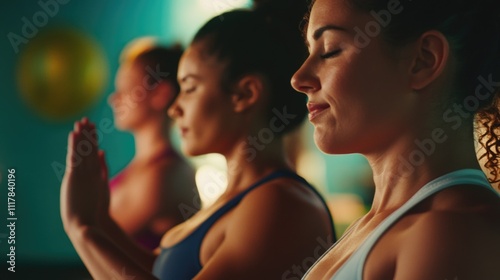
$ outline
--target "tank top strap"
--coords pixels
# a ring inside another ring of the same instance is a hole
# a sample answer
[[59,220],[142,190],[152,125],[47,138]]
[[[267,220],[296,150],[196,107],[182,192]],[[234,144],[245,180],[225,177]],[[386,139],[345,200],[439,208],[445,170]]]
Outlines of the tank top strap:
[[306,186],[316,194],[327,211],[330,229],[332,233],[332,239],[334,243],[337,239],[337,237],[334,224],[334,220],[330,210],[328,206],[328,204],[325,200],[322,194],[313,186],[305,179],[296,173],[288,170],[283,170],[280,176],[291,178],[296,180],[300,182]]
[[246,189],[237,195],[228,202],[221,207],[204,222],[202,224],[197,231],[197,234],[205,235],[205,234],[217,220],[233,208],[238,205],[245,196],[253,190],[274,179],[281,177],[288,177],[299,178],[306,181],[291,171],[285,170],[278,170],[268,175],[254,183]]
[[446,174],[431,181],[425,185],[418,191],[404,204],[379,224],[351,256],[335,274],[331,280],[350,279],[361,280],[362,278],[364,265],[367,257],[373,247],[380,237],[398,220],[407,212],[416,205],[432,195],[444,189],[455,186],[462,185],[475,185],[487,188],[496,193],[488,182],[486,177],[481,170],[473,169],[462,169]]

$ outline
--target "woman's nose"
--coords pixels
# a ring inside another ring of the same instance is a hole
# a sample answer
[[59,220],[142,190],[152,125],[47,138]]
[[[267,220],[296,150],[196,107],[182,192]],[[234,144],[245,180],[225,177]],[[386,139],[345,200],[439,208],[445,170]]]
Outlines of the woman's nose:
[[307,94],[309,94],[319,90],[321,86],[318,77],[314,75],[309,68],[306,60],[302,66],[295,72],[291,79],[291,84],[293,88],[297,91]]
[[178,98],[176,98],[167,110],[167,113],[170,118],[174,119],[182,115],[182,111],[178,103]]

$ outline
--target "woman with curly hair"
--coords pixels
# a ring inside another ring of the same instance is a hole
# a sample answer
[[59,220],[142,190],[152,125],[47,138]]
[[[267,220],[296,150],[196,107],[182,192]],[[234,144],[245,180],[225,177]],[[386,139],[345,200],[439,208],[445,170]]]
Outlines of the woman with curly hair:
[[351,226],[341,238],[306,275],[304,279],[406,279],[500,279],[500,200],[498,194],[491,186],[477,161],[474,130],[478,130],[485,166],[491,182],[500,180],[498,159],[499,155],[500,19],[500,6],[497,1],[441,0],[316,0],[312,6],[306,29],[306,39],[310,54],[291,81],[294,87],[308,96],[309,120],[315,127],[314,137],[317,145],[323,152],[332,154],[361,153],[367,158],[373,170],[376,189],[371,210]]

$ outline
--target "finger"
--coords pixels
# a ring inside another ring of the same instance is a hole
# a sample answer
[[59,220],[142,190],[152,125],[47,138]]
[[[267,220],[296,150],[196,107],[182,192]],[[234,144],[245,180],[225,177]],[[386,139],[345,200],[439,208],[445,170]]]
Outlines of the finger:
[[95,170],[98,165],[97,152],[97,148],[95,147],[90,139],[88,129],[86,124],[82,121],[83,122],[77,122],[76,127],[76,131],[72,134],[74,134],[73,145],[73,156],[71,159],[72,161],[73,171],[77,173],[87,174],[87,172],[91,172],[91,170]]
[[78,121],[76,121],[74,125],[74,131],[76,132],[80,132],[81,130],[81,123]]
[[80,143],[76,143],[80,146],[81,150],[85,148],[85,151],[82,150],[83,154],[83,156],[89,156],[97,159],[97,153],[98,149],[97,147],[97,143],[94,139],[93,132],[94,134],[93,126],[89,121],[87,117],[83,117],[79,123],[79,127],[82,135],[79,140]]
[[82,119],[82,125],[90,132],[92,132],[92,136],[95,128],[95,125],[91,122],[90,121],[87,117],[86,117]]
[[105,158],[105,154],[103,150],[100,150],[98,153],[103,178],[107,183],[108,177],[108,170]]
[[80,129],[85,131],[85,133],[84,133],[87,139],[92,142],[93,146],[97,147],[98,142],[97,141],[97,137],[95,128],[95,124],[89,121],[90,120],[86,117],[83,117],[80,123],[81,125]]
[[67,162],[66,171],[73,170],[81,164],[82,158],[79,153],[78,151],[78,147],[80,140],[81,133],[72,131],[74,132],[70,132],[68,139],[68,141]]
[[93,143],[97,146],[98,145],[97,132],[96,128],[94,123],[90,122],[89,123],[91,134],[92,139]]
[[96,137],[96,133],[95,126],[92,124],[87,121],[89,120],[87,120],[85,129],[86,133],[86,140],[90,142],[92,151],[91,152],[90,156],[97,158],[98,156],[99,149],[98,147],[98,143]]
[[72,159],[74,155],[74,133],[72,130],[68,135],[68,143],[67,150],[66,163],[67,167],[71,167],[72,165]]
[[84,117],[80,122],[82,126],[82,129],[86,129],[90,131],[91,123],[90,123],[88,118],[86,117]]
[[88,138],[92,141],[95,139],[95,134],[94,136],[95,131],[95,127],[94,123],[90,122],[88,118],[86,117],[82,119],[81,124],[82,122],[82,127],[88,132],[87,137]]

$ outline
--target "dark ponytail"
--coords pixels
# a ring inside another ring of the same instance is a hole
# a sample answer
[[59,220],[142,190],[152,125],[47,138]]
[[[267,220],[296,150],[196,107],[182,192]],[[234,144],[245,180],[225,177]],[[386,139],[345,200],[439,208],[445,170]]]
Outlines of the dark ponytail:
[[227,63],[222,84],[223,89],[229,90],[239,79],[248,74],[258,74],[264,77],[270,93],[266,114],[270,118],[278,112],[290,116],[286,121],[285,127],[276,134],[283,135],[297,127],[301,124],[307,114],[306,103],[306,96],[298,93],[293,89],[290,83],[291,76],[300,66],[306,55],[306,49],[301,38],[298,26],[303,13],[306,9],[306,3],[302,5],[303,9],[292,14],[288,13],[285,6],[277,7],[272,0],[256,6],[253,11],[243,10],[230,11],[212,19],[203,26],[195,36],[193,43],[203,40],[205,47],[209,54],[214,55],[221,61]]

